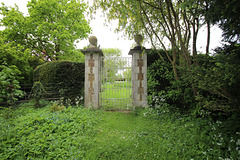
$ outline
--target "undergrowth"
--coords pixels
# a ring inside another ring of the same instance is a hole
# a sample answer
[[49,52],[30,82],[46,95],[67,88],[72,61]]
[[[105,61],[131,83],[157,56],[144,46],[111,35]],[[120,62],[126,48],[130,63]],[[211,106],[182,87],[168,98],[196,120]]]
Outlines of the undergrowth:
[[11,118],[6,119],[3,115],[4,110],[1,110],[0,122],[0,159],[171,159],[195,159],[193,160],[203,159],[238,160],[240,156],[240,133],[239,124],[240,120],[237,116],[221,121],[216,121],[205,118],[195,118],[178,113],[174,113],[169,106],[163,105],[157,105],[154,107],[142,109],[137,109],[131,113],[105,112],[98,110],[88,109],[81,107],[63,107],[55,103],[51,103],[43,108],[23,107],[13,110]]
[[0,159],[70,159],[80,159],[85,156],[86,151],[86,147],[91,137],[95,135],[99,118],[98,114],[101,112],[85,109],[82,107],[69,107],[61,110],[61,112],[54,110],[52,110],[50,105],[44,108],[36,109],[32,107],[25,107],[19,108],[14,112],[16,112],[15,117],[9,120],[5,119],[1,116],[0,133]]

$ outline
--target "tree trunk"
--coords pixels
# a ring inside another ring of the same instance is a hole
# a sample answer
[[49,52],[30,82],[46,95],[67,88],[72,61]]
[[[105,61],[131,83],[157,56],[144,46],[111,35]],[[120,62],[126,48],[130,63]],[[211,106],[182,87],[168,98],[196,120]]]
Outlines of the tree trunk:
[[172,63],[174,74],[175,80],[179,80],[178,74],[176,66],[177,58],[177,54],[175,49],[173,49],[172,54],[173,59]]
[[[207,39],[206,50],[206,54],[207,56],[209,52],[210,40],[210,22],[211,21],[207,20]],[[208,12],[208,10],[209,6],[207,1],[205,1],[206,3],[206,12]]]
[[207,39],[206,50],[206,54],[207,56],[209,52],[210,40],[210,23],[211,22],[207,21]]
[[199,21],[196,17],[193,22],[193,51],[192,52],[193,56],[194,64],[197,65],[196,57],[197,53],[197,36],[198,32],[199,28],[198,30],[199,26]]

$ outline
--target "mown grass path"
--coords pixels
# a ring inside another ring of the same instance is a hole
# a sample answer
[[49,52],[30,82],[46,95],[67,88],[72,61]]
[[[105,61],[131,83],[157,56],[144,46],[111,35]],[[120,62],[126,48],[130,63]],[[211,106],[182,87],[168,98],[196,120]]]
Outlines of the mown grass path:
[[207,157],[210,159],[215,159],[215,155],[214,157],[204,155],[204,151],[211,147],[206,145],[209,141],[208,137],[205,136],[198,127],[194,126],[194,123],[180,118],[175,119],[168,116],[162,116],[162,119],[156,119],[143,116],[145,111],[136,114],[132,113],[110,112],[104,112],[103,114],[102,121],[99,126],[97,135],[96,133],[89,145],[90,147],[85,155],[86,159],[134,159],[138,160],[145,159],[153,160],[154,159],[159,160],[194,159],[203,159]]
[[99,132],[94,138],[92,142],[92,147],[89,151],[86,157],[90,159],[96,159],[94,158],[103,159],[159,159],[159,147],[161,147],[156,144],[160,141],[157,140],[160,138],[156,131],[160,129],[160,125],[153,121],[145,119],[131,113],[113,112],[105,112],[102,123],[99,126]]

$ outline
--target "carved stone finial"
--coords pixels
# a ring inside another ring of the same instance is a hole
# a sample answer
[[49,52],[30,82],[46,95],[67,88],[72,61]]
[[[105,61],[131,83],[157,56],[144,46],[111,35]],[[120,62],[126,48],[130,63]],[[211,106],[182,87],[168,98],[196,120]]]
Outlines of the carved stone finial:
[[137,44],[137,46],[141,46],[141,44],[143,40],[143,39],[142,35],[138,34],[134,36],[134,39]]
[[91,46],[89,47],[97,47],[97,38],[95,36],[91,36],[90,35],[89,40]]

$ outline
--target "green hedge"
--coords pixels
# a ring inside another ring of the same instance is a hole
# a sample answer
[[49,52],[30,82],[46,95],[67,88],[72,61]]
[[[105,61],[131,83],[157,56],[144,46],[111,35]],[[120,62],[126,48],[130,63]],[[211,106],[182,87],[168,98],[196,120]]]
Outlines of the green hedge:
[[79,97],[83,99],[84,93],[84,71],[85,67],[84,63],[73,62],[67,61],[55,61],[53,62],[48,62],[44,64],[37,67],[34,72],[34,82],[38,82],[39,81],[42,83],[47,94],[44,95],[45,98],[62,98],[65,100],[71,100],[71,102],[76,102],[76,98],[79,102]]

